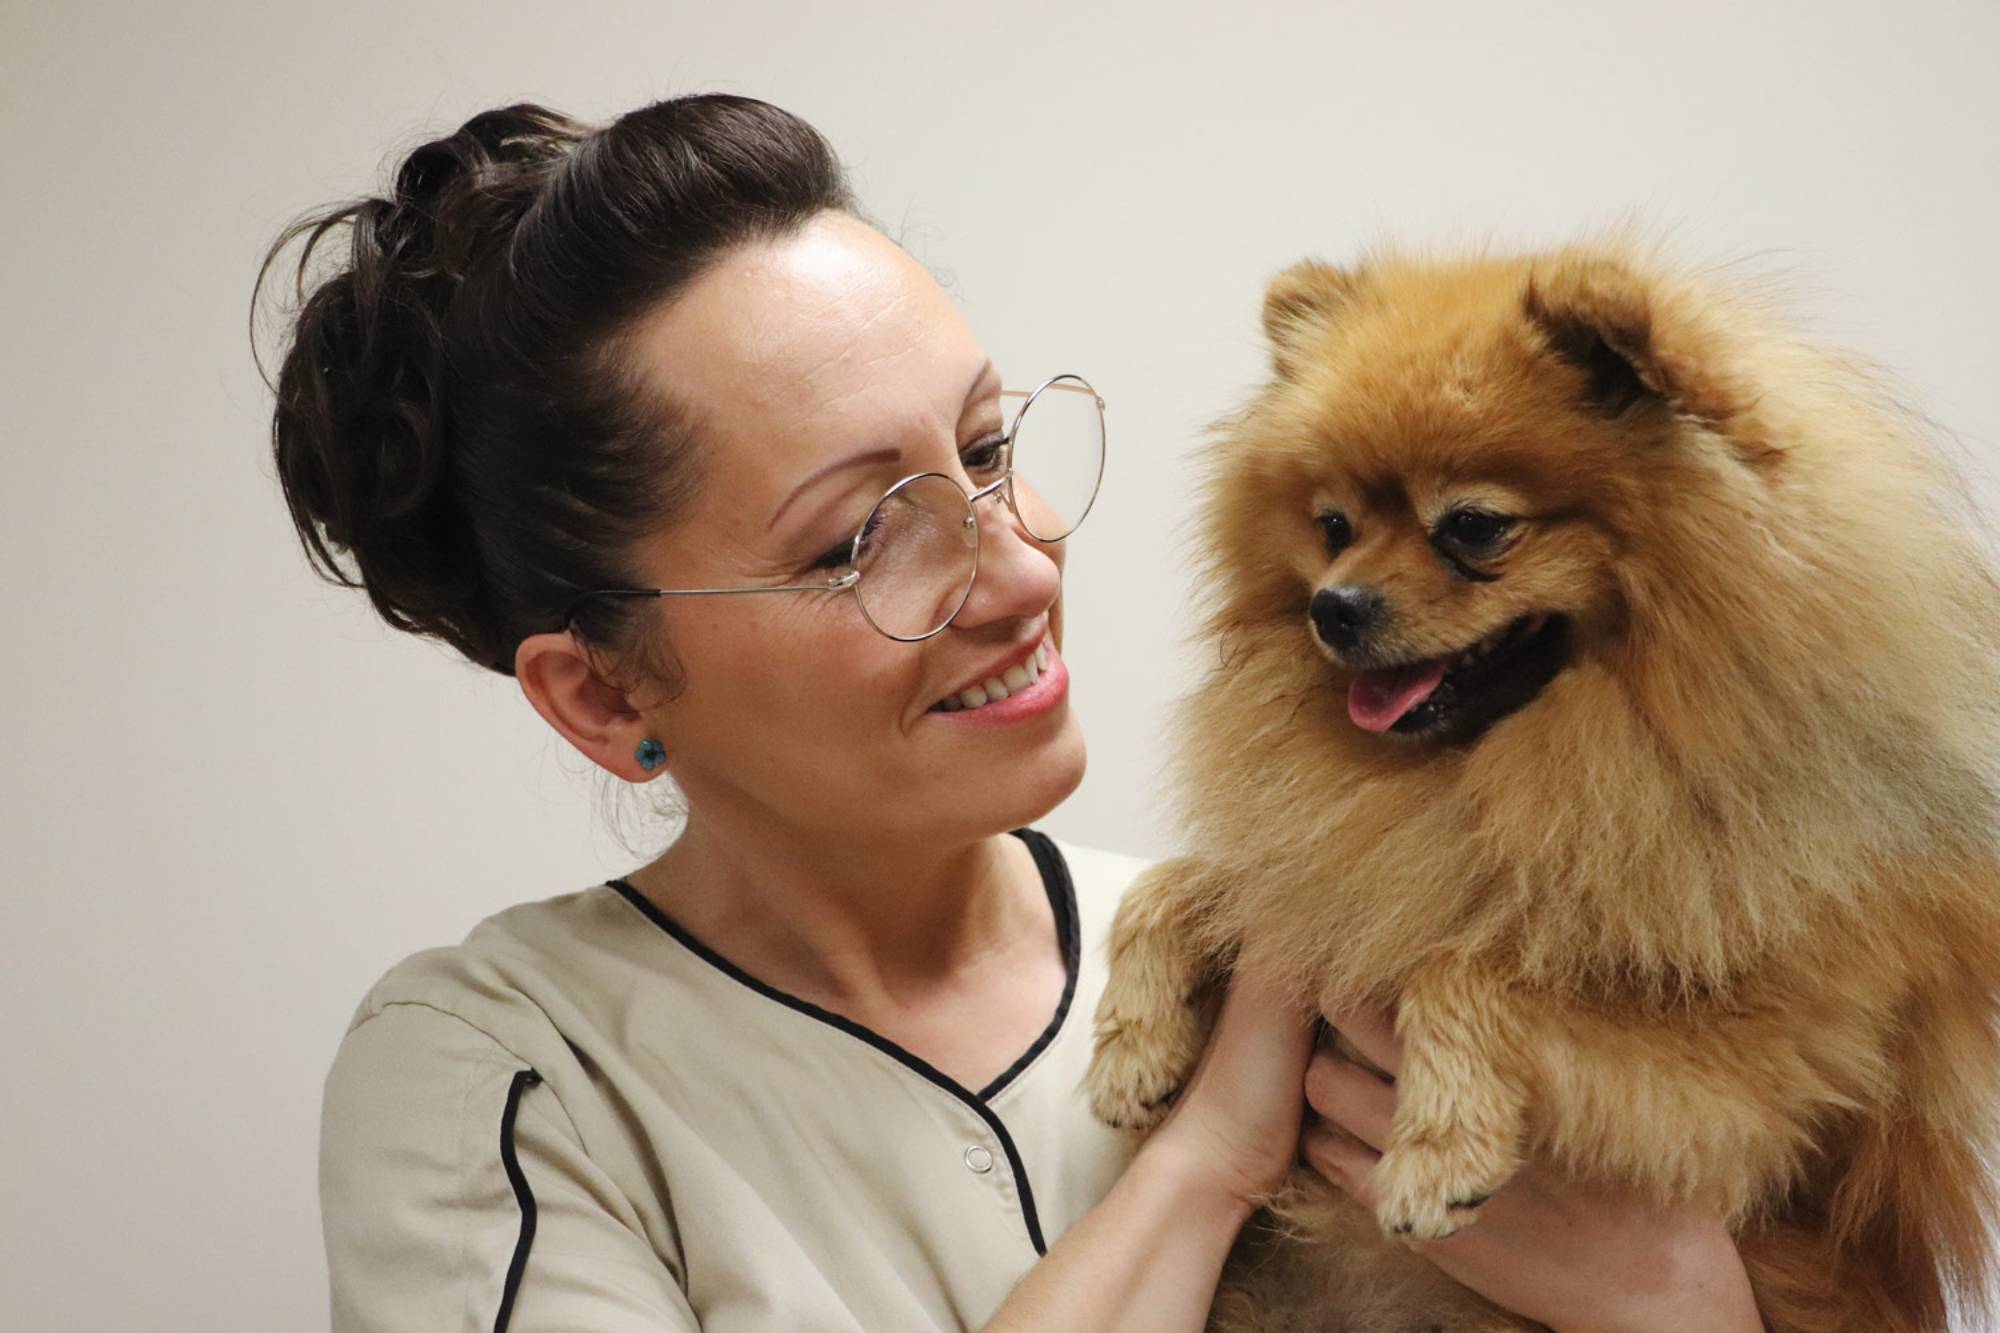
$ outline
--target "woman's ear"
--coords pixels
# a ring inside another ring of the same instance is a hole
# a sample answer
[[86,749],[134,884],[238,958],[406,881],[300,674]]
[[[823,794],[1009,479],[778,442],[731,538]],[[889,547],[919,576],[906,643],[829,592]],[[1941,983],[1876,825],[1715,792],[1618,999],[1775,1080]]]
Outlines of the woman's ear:
[[1304,348],[1315,331],[1324,328],[1333,317],[1350,304],[1361,281],[1360,274],[1308,258],[1283,271],[1268,283],[1263,304],[1263,324],[1272,349],[1274,370],[1281,376],[1290,376],[1298,369]]
[[626,691],[597,677],[587,656],[567,632],[548,632],[527,636],[517,648],[515,677],[530,705],[580,753],[615,776],[630,781],[646,781],[649,773],[637,756],[639,743],[655,730],[633,706]]

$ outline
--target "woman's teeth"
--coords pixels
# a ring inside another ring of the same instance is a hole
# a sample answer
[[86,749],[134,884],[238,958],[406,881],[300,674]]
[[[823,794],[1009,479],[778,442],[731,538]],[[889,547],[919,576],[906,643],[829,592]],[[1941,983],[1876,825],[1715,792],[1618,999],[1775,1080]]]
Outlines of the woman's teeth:
[[951,712],[969,710],[1002,700],[1034,683],[1046,668],[1048,660],[1046,643],[1038,644],[1030,659],[1009,669],[1000,676],[989,678],[981,684],[969,688],[934,705],[931,711]]

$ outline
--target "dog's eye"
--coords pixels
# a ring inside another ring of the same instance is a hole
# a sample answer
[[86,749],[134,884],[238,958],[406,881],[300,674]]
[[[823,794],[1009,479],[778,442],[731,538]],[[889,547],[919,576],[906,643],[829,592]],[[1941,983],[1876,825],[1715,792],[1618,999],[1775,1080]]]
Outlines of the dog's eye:
[[1329,556],[1336,554],[1352,543],[1352,533],[1347,518],[1337,511],[1328,511],[1317,515],[1314,520],[1320,530]]
[[1476,549],[1493,546],[1513,525],[1513,520],[1501,515],[1478,509],[1459,509],[1451,512],[1437,525],[1436,536],[1459,547]]

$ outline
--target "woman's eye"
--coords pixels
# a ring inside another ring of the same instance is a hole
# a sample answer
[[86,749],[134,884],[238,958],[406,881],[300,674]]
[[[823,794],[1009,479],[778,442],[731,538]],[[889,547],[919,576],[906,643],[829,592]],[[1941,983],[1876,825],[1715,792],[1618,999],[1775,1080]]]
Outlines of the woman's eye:
[[[848,538],[825,551],[806,567],[810,570],[830,570],[844,567],[852,562],[857,545],[855,538]],[[861,537],[863,542],[876,531],[881,521],[879,505],[867,518]]]
[[961,462],[968,473],[985,472],[997,472],[1006,468],[1008,441],[1003,434],[995,434],[976,442],[961,453]]
[[812,570],[830,570],[846,564],[850,560],[854,542],[850,539],[823,553],[807,566]]
[[1448,514],[1439,527],[1439,535],[1460,546],[1477,548],[1489,546],[1498,541],[1512,525],[1513,520],[1504,516],[1478,509],[1460,509]]

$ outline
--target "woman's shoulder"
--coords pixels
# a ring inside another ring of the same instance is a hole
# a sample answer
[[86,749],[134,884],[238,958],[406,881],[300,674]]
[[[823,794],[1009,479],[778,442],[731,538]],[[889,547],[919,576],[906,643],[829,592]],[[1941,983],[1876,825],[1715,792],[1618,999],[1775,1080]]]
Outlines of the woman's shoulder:
[[486,1052],[503,1051],[528,1066],[561,1053],[563,1036],[550,1011],[589,980],[595,955],[613,944],[626,907],[612,888],[598,886],[509,906],[477,922],[460,942],[422,949],[395,962],[366,990],[349,1018],[344,1040],[391,1014],[399,1021],[384,1026],[429,1032],[433,1041],[456,1037],[460,1045]]
[[[643,1159],[618,1133],[570,1041],[589,1032],[574,1006],[589,997],[593,962],[614,943],[623,901],[606,887],[515,905],[481,920],[460,943],[418,951],[389,968],[357,1005],[324,1082],[319,1149],[320,1198],[337,1328],[405,1330],[459,1327],[475,1309],[483,1326],[521,1297],[520,1313],[537,1312],[528,1322],[610,1329],[606,1312],[625,1311],[632,1329],[694,1328],[681,1286],[682,1262],[659,1198],[632,1183],[645,1180]],[[537,1272],[546,1258],[561,1263],[562,1272]]]
[[459,943],[420,950],[393,964],[369,987],[353,1011],[328,1068],[322,1091],[322,1165],[325,1170],[359,1172],[386,1189],[396,1161],[428,1161],[440,1174],[451,1171],[457,1146],[486,1134],[505,1109],[532,1087],[543,1114],[568,1141],[582,1141],[579,1124],[597,1122],[601,1109],[585,1064],[586,1054],[610,1041],[597,1012],[605,995],[630,982],[616,954],[631,951],[632,913],[614,889],[601,886],[510,906],[479,921]]

